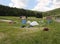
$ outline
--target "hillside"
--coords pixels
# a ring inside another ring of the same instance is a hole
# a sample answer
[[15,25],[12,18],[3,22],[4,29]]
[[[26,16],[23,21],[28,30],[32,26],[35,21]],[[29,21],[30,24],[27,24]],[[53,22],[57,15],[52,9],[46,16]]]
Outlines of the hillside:
[[60,15],[60,8],[59,8],[57,9],[56,9],[49,11],[42,13],[45,15]]
[[22,9],[16,8],[14,8],[6,6],[0,5],[0,16],[19,16],[23,15],[28,16],[32,16],[36,17],[34,16],[41,17],[43,14],[43,16],[52,15],[59,15],[60,13],[60,8],[49,11],[45,12],[43,12],[39,11],[41,12],[37,11],[27,10],[20,8]]
[[34,11],[22,9],[9,7],[7,6],[0,5],[0,16],[19,16],[23,15],[28,16],[35,16],[39,14],[40,16],[41,14],[41,12]]

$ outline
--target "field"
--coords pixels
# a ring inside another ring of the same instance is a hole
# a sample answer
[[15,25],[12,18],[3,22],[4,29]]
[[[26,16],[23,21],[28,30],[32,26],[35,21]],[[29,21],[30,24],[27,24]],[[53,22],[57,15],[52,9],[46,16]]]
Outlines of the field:
[[[46,24],[42,26],[38,25],[40,26],[37,26],[29,28],[25,27],[27,28],[23,28],[19,27],[21,26],[21,19],[19,17],[9,16],[0,16],[0,19],[4,19],[11,20],[15,21],[17,23],[10,24],[12,23],[2,22],[0,20],[0,44],[60,44],[60,23],[56,22],[53,20],[51,24]],[[39,22],[40,19],[41,21],[41,19],[33,17],[29,17],[27,20],[35,21]],[[49,29],[49,31],[43,31],[44,26],[45,27],[48,27]],[[42,25],[42,24],[41,23],[41,25]]]

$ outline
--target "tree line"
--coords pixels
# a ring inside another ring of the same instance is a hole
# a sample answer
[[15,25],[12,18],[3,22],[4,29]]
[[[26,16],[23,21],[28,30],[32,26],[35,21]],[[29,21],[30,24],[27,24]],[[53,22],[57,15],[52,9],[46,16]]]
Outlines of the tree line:
[[45,12],[35,11],[30,10],[26,10],[22,8],[23,9],[19,8],[21,9],[17,8],[15,8],[6,6],[0,5],[0,16],[22,16],[22,15],[30,17],[32,16],[33,17],[42,18],[43,16],[52,15],[59,15],[60,13],[60,8],[55,9],[50,11]]
[[42,12],[40,12],[28,10],[16,8],[6,6],[0,5],[0,16],[20,16],[25,15],[23,16],[28,16],[31,17],[29,16],[36,17],[42,17]]

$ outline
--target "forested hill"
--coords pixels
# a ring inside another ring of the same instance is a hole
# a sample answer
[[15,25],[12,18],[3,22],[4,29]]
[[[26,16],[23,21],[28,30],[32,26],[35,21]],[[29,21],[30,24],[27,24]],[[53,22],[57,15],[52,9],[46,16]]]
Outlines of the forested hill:
[[34,11],[22,9],[9,7],[7,6],[0,5],[0,16],[19,16],[23,15],[28,16],[34,16],[41,17],[43,14],[43,16],[50,15],[59,15],[60,13],[60,8],[49,11],[45,12]]
[[0,16],[19,16],[23,15],[28,16],[32,16],[41,15],[41,12],[34,11],[22,9],[9,7],[7,6],[0,5]]

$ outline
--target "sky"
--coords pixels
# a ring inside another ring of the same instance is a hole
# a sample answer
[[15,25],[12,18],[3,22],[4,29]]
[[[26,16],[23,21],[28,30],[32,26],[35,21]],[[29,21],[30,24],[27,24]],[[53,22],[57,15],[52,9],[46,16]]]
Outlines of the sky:
[[52,10],[58,8],[60,8],[60,0],[0,0],[0,5],[5,5],[6,6],[19,8],[27,9],[37,11],[42,11],[43,12]]

